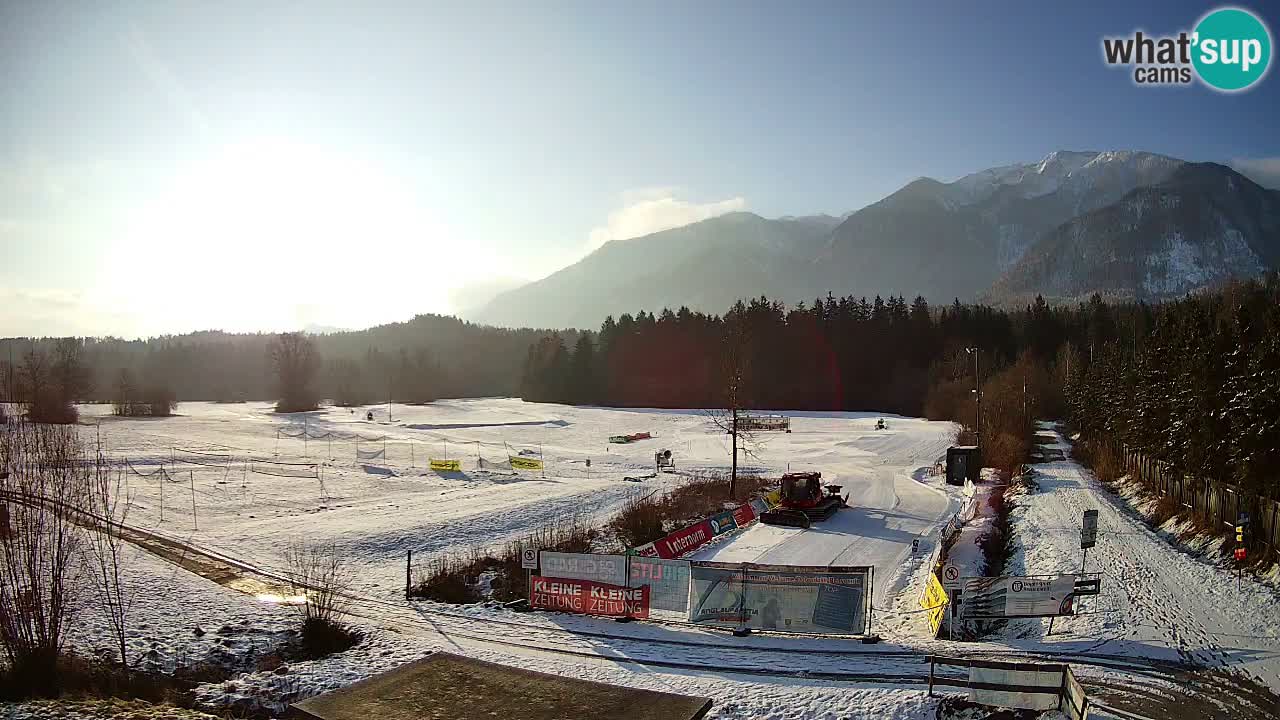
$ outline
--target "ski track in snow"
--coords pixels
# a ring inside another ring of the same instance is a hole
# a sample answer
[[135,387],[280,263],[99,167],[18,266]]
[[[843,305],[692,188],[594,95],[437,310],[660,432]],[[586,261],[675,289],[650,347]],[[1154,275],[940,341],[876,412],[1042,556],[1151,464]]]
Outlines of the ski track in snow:
[[[1098,544],[1088,552],[1086,571],[1102,573],[1102,596],[1083,599],[1083,614],[1057,619],[1052,636],[1044,637],[1044,621],[1012,621],[1006,633],[1013,637],[1033,638],[1040,645],[1089,639],[1096,651],[1164,658],[1244,672],[1271,688],[1280,687],[1280,600],[1274,591],[1259,583],[1239,580],[1216,566],[1173,547],[1139,519],[1121,498],[1108,491],[1088,471],[1070,459],[1034,465],[1037,489],[1017,498],[1012,520],[1018,547],[1014,563],[1023,562],[1026,575],[1074,572],[1080,569],[1079,533],[1084,509],[1099,510]],[[1069,457],[1069,446],[1055,430],[1055,447]]]

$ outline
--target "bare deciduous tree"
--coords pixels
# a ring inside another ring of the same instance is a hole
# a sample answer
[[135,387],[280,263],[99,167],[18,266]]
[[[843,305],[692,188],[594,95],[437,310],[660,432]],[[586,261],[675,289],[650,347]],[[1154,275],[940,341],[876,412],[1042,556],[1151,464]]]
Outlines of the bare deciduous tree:
[[268,347],[268,355],[277,377],[279,396],[277,412],[295,412],[315,409],[319,403],[314,386],[314,380],[320,365],[320,356],[312,339],[303,333],[283,333],[274,339]]
[[724,409],[710,410],[706,414],[718,428],[730,435],[732,459],[729,491],[730,499],[736,499],[736,489],[738,473],[738,455],[740,451],[754,458],[759,444],[754,433],[740,427],[741,414],[746,410],[749,348],[743,304],[739,302],[724,318],[725,332],[723,344],[722,371]]
[[0,473],[0,501],[6,505],[6,524],[0,528],[0,644],[7,656],[11,670],[37,693],[51,692],[56,686],[57,668],[65,631],[77,599],[76,569],[84,535],[68,510],[77,507],[87,493],[85,465],[79,459],[80,446],[76,428],[20,422],[0,434],[0,465],[8,474]]
[[120,536],[132,505],[123,471],[112,472],[104,459],[99,441],[93,465],[90,470],[86,509],[96,523],[89,534],[88,557],[100,608],[107,619],[117,644],[121,665],[127,673],[129,666],[127,650],[127,622],[134,595],[124,579],[128,574],[125,540]]
[[115,381],[113,409],[113,413],[118,416],[131,416],[135,414],[135,405],[137,389],[132,370],[126,367],[120,368]]

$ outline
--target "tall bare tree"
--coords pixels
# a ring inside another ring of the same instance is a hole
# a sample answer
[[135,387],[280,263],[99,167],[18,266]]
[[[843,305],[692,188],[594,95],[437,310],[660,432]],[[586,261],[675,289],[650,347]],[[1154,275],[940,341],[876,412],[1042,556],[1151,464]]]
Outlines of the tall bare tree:
[[95,523],[89,535],[87,555],[100,610],[106,617],[117,645],[121,666],[128,672],[127,633],[128,619],[134,596],[131,586],[124,581],[128,574],[128,562],[122,532],[132,504],[123,471],[112,472],[103,455],[99,439],[92,467],[88,474],[87,512]]
[[740,301],[724,318],[724,336],[722,348],[721,369],[724,408],[708,411],[707,415],[715,425],[730,436],[732,457],[729,493],[731,499],[736,499],[736,488],[738,472],[738,456],[740,451],[753,458],[759,444],[754,433],[741,427],[741,417],[747,406],[747,382],[749,367],[749,340],[744,306]]
[[275,338],[268,347],[268,355],[278,380],[277,412],[294,412],[316,409],[319,399],[316,393],[314,380],[320,365],[320,356],[312,339],[303,333],[284,333]]

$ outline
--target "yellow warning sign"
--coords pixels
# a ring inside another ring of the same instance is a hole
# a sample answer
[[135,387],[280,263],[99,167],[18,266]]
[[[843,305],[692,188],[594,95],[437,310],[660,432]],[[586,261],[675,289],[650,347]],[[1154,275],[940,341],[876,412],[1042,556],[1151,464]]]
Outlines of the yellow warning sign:
[[461,461],[456,459],[437,459],[431,458],[429,465],[431,470],[436,471],[461,471]]
[[928,579],[925,592],[920,601],[921,607],[927,610],[931,628],[936,637],[939,630],[944,613],[949,600],[945,589],[934,572],[929,572]]

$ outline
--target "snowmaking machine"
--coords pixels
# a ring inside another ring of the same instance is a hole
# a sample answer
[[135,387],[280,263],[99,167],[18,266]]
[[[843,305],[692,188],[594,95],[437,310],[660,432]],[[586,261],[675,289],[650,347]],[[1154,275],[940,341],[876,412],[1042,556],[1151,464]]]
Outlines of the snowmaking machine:
[[847,502],[848,495],[840,496],[841,485],[822,485],[820,472],[798,472],[784,474],[781,481],[779,508],[762,513],[760,519],[764,524],[790,527],[809,528],[812,522],[827,519],[841,508],[848,507]]

